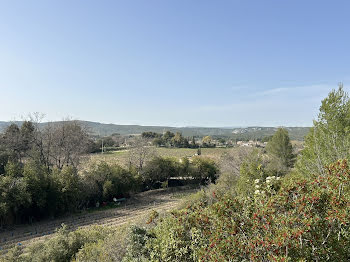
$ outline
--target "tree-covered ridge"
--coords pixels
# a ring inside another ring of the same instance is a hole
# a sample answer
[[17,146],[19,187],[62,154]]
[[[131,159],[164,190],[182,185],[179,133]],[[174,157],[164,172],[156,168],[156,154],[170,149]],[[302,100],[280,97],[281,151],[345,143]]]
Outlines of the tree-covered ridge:
[[[140,134],[144,132],[152,132],[161,134],[165,131],[170,131],[174,133],[180,132],[186,137],[190,137],[194,136],[199,137],[209,136],[230,138],[236,140],[260,140],[265,137],[273,135],[277,128],[275,127],[242,127],[232,128],[188,127],[153,126],[127,125],[107,124],[88,121],[77,121],[83,126],[87,128],[92,135],[106,136],[110,136],[116,133],[121,135]],[[302,141],[309,130],[309,127],[285,127],[289,132],[291,139]],[[12,122],[8,122],[0,121],[0,133],[7,128]],[[44,128],[48,123],[41,123],[40,127]],[[20,126],[24,122],[19,121],[14,123]],[[58,121],[50,124],[59,124],[62,122]]]

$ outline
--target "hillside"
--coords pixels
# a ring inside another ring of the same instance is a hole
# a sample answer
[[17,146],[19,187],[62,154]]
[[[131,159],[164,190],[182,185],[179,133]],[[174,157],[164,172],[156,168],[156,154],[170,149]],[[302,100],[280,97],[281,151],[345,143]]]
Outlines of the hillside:
[[[95,135],[106,136],[116,133],[123,135],[136,134],[140,134],[143,132],[152,132],[161,133],[166,130],[173,132],[181,132],[185,136],[205,136],[207,135],[216,137],[217,136],[221,136],[228,137],[239,140],[242,139],[257,139],[272,135],[277,129],[277,127],[247,127],[231,128],[209,127],[180,127],[158,126],[125,125],[109,124],[87,121],[79,121],[89,129],[90,133]],[[309,127],[286,127],[292,140],[302,140],[309,130]],[[2,132],[11,122],[0,121],[0,132]],[[48,123],[42,123],[41,126],[44,126]],[[16,122],[17,124],[21,124],[21,122]]]

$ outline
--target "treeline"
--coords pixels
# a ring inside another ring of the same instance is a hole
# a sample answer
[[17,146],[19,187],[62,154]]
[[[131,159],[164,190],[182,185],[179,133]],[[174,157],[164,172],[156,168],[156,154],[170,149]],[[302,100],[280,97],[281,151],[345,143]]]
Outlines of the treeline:
[[[162,134],[153,132],[144,132],[141,134],[142,138],[152,140],[152,144],[156,146],[170,147],[183,148],[196,148],[203,147],[207,148],[216,146],[216,144],[212,143],[213,139],[209,136],[207,136],[203,137],[200,141],[196,141],[195,137],[187,138],[183,136],[180,132],[172,133],[171,131],[167,131]],[[225,141],[222,137],[218,141],[225,143]]]
[[180,162],[176,159],[155,157],[144,166],[131,165],[127,168],[123,168],[115,164],[100,163],[92,164],[82,172],[78,170],[80,158],[88,149],[91,142],[85,130],[75,121],[62,122],[58,125],[48,127],[42,130],[36,127],[36,124],[30,121],[25,121],[20,128],[14,124],[10,125],[0,137],[0,227],[11,224],[37,221],[43,218],[56,216],[82,209],[96,206],[100,203],[111,201],[115,198],[127,197],[131,193],[167,185],[167,181],[172,177],[180,177],[184,180],[177,183],[185,183],[186,179],[194,183],[200,183],[204,184],[216,180],[217,168],[211,160],[203,158],[196,158],[190,162],[186,157]]
[[38,123],[31,121],[24,121],[20,127],[15,124],[11,124],[0,137],[0,226],[16,223],[32,221],[40,218],[53,216],[81,206],[80,199],[77,195],[80,186],[80,182],[77,175],[77,167],[79,163],[80,156],[87,151],[90,141],[87,132],[76,121],[66,121],[58,123],[54,125],[47,125],[44,129],[40,129]]
[[161,134],[153,132],[143,132],[141,136],[146,139],[150,139],[152,140],[152,144],[156,146],[174,147],[183,148],[197,148],[198,146],[195,141],[194,137],[190,140],[187,138],[183,137],[181,133],[179,131],[175,134],[170,131],[167,131],[163,134]]

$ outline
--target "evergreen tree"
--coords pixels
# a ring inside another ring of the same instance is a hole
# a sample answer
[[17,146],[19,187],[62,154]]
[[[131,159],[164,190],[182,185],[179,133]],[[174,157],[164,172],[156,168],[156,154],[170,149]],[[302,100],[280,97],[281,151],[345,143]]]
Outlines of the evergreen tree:
[[349,151],[350,145],[350,101],[347,93],[343,89],[342,83],[337,90],[333,90],[329,93],[328,97],[323,100],[319,111],[318,119],[314,121],[314,124],[309,133],[305,139],[305,147],[300,155],[297,163],[297,167],[299,171],[305,174],[316,173],[318,172],[324,174],[324,166],[328,165],[336,160],[350,157]]
[[272,159],[272,162],[278,162],[281,166],[282,169],[287,168],[289,168],[293,166],[295,155],[294,157],[292,145],[287,130],[283,128],[279,128],[272,137],[266,148],[267,152]]

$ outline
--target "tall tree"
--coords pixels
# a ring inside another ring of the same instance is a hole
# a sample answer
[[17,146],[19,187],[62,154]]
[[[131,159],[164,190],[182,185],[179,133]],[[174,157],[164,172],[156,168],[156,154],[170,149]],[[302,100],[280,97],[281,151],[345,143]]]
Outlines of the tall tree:
[[336,90],[332,90],[327,97],[322,101],[319,114],[318,119],[314,121],[313,126],[305,139],[305,147],[301,153],[298,160],[297,165],[298,170],[305,174],[308,173],[319,173],[324,174],[324,166],[328,165],[336,160],[350,157],[350,101],[348,95],[344,90],[342,84],[339,84],[339,88]]
[[267,152],[270,157],[270,167],[279,173],[279,175],[284,174],[287,169],[292,167],[294,163],[295,157],[293,153],[293,149],[292,145],[290,141],[289,135],[287,130],[283,128],[279,128],[272,137],[268,143],[266,148]]

